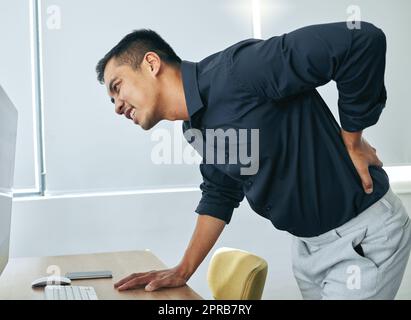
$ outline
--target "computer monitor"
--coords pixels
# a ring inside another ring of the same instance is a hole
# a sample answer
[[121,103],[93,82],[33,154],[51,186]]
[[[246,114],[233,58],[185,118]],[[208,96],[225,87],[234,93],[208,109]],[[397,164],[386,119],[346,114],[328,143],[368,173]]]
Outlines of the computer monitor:
[[13,193],[12,191],[15,161],[15,156],[17,129],[17,111],[0,84],[0,274],[2,273],[9,259],[9,251],[11,219]]

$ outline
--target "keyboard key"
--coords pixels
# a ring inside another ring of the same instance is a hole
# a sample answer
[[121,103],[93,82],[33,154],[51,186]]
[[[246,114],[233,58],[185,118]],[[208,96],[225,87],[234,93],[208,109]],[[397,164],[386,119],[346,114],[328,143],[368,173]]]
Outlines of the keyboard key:
[[66,286],[68,287],[65,287],[67,298],[67,300],[74,300],[74,296],[72,290],[73,289],[67,289],[70,287]]

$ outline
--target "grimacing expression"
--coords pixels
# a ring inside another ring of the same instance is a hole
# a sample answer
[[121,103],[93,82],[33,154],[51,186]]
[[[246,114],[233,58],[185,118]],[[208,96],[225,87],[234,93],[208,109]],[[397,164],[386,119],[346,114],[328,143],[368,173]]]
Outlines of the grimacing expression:
[[153,74],[148,71],[149,67],[142,65],[138,70],[134,69],[128,64],[118,64],[114,58],[107,63],[104,73],[104,80],[111,100],[115,105],[115,112],[120,115],[123,115],[145,130],[148,130],[155,126],[161,119],[158,113],[158,105],[157,105],[159,93],[157,79]]

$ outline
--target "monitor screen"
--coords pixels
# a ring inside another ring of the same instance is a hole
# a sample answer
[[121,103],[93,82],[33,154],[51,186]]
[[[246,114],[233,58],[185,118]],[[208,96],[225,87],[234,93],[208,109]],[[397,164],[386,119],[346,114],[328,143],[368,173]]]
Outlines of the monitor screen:
[[11,219],[12,203],[13,195],[12,191],[14,171],[17,128],[17,111],[0,84],[0,274],[1,274],[8,261],[9,255],[9,247]]

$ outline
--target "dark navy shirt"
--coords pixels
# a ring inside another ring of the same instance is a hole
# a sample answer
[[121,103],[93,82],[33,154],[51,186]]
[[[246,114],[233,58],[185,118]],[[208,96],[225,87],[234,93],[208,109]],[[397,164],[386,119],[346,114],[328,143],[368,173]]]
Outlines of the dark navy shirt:
[[[197,129],[203,133],[208,129],[259,130],[259,146],[258,161],[258,171],[250,175],[241,174],[240,169],[245,165],[232,163],[201,163],[200,168],[203,178],[201,186],[202,197],[195,212],[216,217],[229,223],[234,209],[246,197],[252,209],[258,214],[270,220],[275,227],[301,237],[317,236],[341,225],[353,218],[381,198],[389,190],[389,179],[382,167],[369,166],[374,187],[371,195],[366,194],[358,174],[341,137],[341,127],[348,131],[357,132],[375,124],[385,106],[386,94],[384,83],[386,40],[383,32],[370,23],[362,22],[360,29],[348,29],[346,22],[310,26],[266,40],[248,39],[235,44],[196,63],[183,61],[181,67],[185,94],[190,120],[183,123],[183,130],[186,135],[188,129]],[[337,122],[315,88],[335,80],[339,93],[338,105],[341,126]]]

